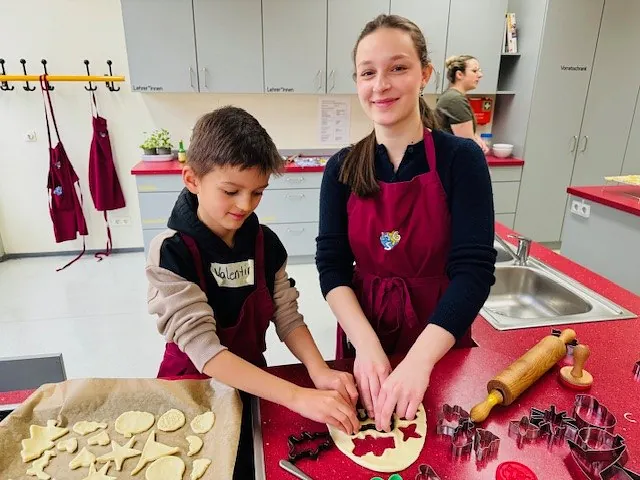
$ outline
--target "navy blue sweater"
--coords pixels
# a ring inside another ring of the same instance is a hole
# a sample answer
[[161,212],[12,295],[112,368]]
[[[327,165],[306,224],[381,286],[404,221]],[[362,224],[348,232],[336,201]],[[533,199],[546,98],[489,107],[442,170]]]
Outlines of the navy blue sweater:
[[[480,148],[474,141],[458,137],[439,131],[434,131],[433,136],[437,160],[435,165],[447,196],[447,201],[451,216],[451,249],[448,255],[446,270],[450,283],[429,322],[441,326],[459,339],[472,323],[486,299],[495,280],[494,271],[497,251],[493,248],[494,232],[494,208],[490,176],[486,160]],[[342,163],[348,151],[346,147],[334,155],[326,165],[320,193],[320,218],[316,258],[322,292],[325,297],[333,289],[339,286],[352,286],[354,267],[354,257],[348,239],[347,201],[351,193],[350,188],[338,180]],[[429,168],[425,155],[424,141],[407,147],[396,173],[384,145],[377,145],[375,160],[375,175],[378,180],[389,183],[409,181],[417,175],[427,172]]]

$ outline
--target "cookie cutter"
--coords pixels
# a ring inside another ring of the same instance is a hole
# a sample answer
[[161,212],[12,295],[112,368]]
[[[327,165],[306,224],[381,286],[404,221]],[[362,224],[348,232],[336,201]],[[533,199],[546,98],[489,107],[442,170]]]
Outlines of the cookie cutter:
[[574,460],[586,476],[592,480],[620,480],[624,478],[615,475],[625,475],[624,466],[628,459],[627,446],[623,437],[596,427],[586,427],[579,430],[574,440],[567,440]]
[[617,423],[616,417],[592,395],[588,394],[578,394],[575,399],[573,415],[579,429],[587,427],[593,427],[600,428],[610,433],[612,433]]
[[474,423],[467,419],[462,419],[451,437],[451,453],[453,457],[457,459],[462,458],[468,458],[470,455],[474,445],[475,429]]
[[516,439],[517,448],[522,448],[523,444],[530,442],[539,438],[541,434],[540,429],[537,425],[533,424],[527,416],[523,416],[520,420],[513,420],[509,422],[509,436]]
[[540,436],[547,436],[549,443],[561,442],[566,438],[575,438],[579,429],[575,419],[567,416],[565,411],[558,412],[553,404],[547,409],[543,410],[531,407],[529,421],[540,428]]
[[469,413],[458,405],[451,406],[448,404],[444,404],[441,411],[438,416],[438,420],[436,426],[437,435],[446,435],[452,437],[454,434],[456,429],[460,427],[462,420],[469,420]]
[[[379,432],[384,432],[381,430],[377,430],[375,423],[375,420],[370,418],[364,409],[357,409],[356,411],[358,420],[362,423],[359,431],[361,432],[369,430],[375,430]],[[390,431],[394,430],[396,425],[395,424],[395,419],[392,414],[390,421]]]
[[640,361],[638,361],[634,364],[633,371],[633,376],[634,380],[639,381],[640,381]]
[[493,433],[485,429],[477,428],[474,437],[474,448],[476,456],[476,460],[479,462],[487,462],[497,456],[500,442],[500,438]]
[[[329,432],[316,432],[312,433],[304,430],[299,436],[291,435],[288,438],[288,445],[289,449],[288,454],[288,461],[293,464],[304,458],[316,460],[321,452],[327,450],[333,446],[333,441]],[[322,438],[326,439],[316,447],[296,452],[296,447],[300,444]]]
[[415,478],[415,480],[440,480],[440,478],[430,465],[425,464],[421,464],[418,468],[418,473]]

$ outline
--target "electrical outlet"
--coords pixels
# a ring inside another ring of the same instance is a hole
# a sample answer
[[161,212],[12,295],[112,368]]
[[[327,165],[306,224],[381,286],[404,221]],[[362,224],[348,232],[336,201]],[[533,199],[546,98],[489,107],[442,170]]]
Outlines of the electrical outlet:
[[37,135],[35,130],[32,130],[25,133],[25,142],[36,142],[37,140]]
[[129,226],[131,225],[131,221],[130,217],[113,217],[109,219],[109,221],[110,225],[115,227],[124,226]]
[[590,205],[583,203],[581,206],[581,212],[583,217],[585,218],[589,218],[590,214]]
[[585,218],[589,218],[590,214],[590,206],[582,201],[572,200],[570,209],[572,213]]

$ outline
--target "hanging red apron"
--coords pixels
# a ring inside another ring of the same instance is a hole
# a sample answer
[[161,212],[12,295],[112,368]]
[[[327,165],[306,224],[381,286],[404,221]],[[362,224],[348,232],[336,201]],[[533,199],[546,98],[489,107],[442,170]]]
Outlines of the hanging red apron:
[[[90,149],[88,174],[90,191],[96,210],[103,212],[107,234],[107,242],[105,251],[96,253],[95,257],[100,261],[103,257],[111,255],[112,239],[108,220],[107,211],[125,207],[125,201],[115,168],[107,127],[107,120],[99,116],[94,92],[91,92],[92,102],[91,106],[93,133]],[[92,113],[95,106],[95,115]]]
[[[273,300],[266,283],[264,263],[264,240],[262,228],[259,227],[255,248],[255,275],[256,288],[245,300],[236,323],[229,327],[216,326],[216,332],[222,345],[226,346],[232,353],[257,366],[266,367],[266,361],[263,354],[266,349],[265,335],[275,311]],[[175,343],[167,343],[164,356],[157,377],[171,377],[198,374],[198,371],[185,352],[181,351]],[[182,233],[182,237],[193,258],[198,275],[200,288],[206,293],[207,287],[200,252],[194,238]]]
[[[83,235],[83,249],[78,256],[56,271],[60,271],[70,265],[80,258],[85,252],[85,236],[89,234],[82,209],[82,194],[79,183],[79,179],[66,153],[60,138],[48,88],[49,82],[43,74],[40,78],[40,84],[43,95],[46,122],[49,146],[49,168],[47,188],[48,192],[49,210],[53,225],[56,243],[77,239],[77,234]],[[53,147],[50,128],[48,111],[49,109],[57,138],[57,145]],[[80,194],[80,200],[77,194],[75,184],[78,184],[78,190]]]
[[[379,182],[380,192],[373,197],[361,198],[352,193],[347,204],[349,240],[356,262],[353,284],[354,290],[365,315],[369,320],[387,354],[407,353],[426,326],[449,282],[445,271],[451,243],[450,218],[446,195],[437,172],[435,148],[431,132],[425,129],[424,142],[429,171],[415,177],[410,181],[393,183]],[[355,357],[355,351],[338,324],[336,358]],[[470,328],[463,337],[455,343],[457,347],[472,347]]]

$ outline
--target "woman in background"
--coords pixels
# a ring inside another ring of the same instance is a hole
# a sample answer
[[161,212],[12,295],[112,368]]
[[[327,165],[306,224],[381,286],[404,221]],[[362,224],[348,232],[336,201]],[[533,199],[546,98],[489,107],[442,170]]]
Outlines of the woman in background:
[[457,136],[472,139],[480,146],[486,155],[488,148],[476,131],[476,120],[466,95],[470,91],[476,88],[483,75],[478,60],[470,55],[452,56],[446,60],[446,76],[450,83],[449,88],[438,99],[436,106],[439,121],[443,129]]

